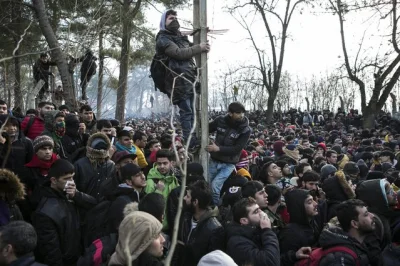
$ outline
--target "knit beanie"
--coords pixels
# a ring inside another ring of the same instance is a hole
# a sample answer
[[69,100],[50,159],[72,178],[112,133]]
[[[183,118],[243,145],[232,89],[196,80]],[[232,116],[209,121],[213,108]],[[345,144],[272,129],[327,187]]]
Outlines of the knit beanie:
[[233,259],[226,254],[220,250],[216,250],[214,251],[209,253],[202,257],[197,266],[237,266],[237,265],[233,260]]
[[324,180],[325,179],[330,175],[336,172],[337,172],[337,170],[335,166],[328,164],[324,165],[321,169],[321,180]]
[[132,261],[136,260],[150,245],[152,241],[158,238],[163,226],[153,215],[140,211],[134,211],[123,218],[119,228],[119,240],[115,251],[111,257],[109,265],[132,265]]
[[237,173],[238,175],[248,178],[250,180],[252,179],[251,175],[248,170],[244,169],[246,168],[242,168],[238,170]]
[[54,146],[54,142],[52,138],[48,136],[44,135],[40,135],[42,136],[38,136],[34,139],[33,144],[34,151],[35,153],[38,152],[39,149],[46,146],[50,146],[53,150]]

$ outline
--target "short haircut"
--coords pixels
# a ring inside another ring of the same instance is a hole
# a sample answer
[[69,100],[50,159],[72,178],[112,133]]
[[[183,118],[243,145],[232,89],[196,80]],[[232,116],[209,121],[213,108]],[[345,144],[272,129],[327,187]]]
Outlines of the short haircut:
[[55,108],[56,108],[55,104],[51,102],[49,102],[43,101],[45,102],[40,102],[38,105],[39,108],[42,108],[46,105],[51,105]]
[[171,151],[166,149],[161,149],[157,151],[156,155],[156,159],[161,158],[166,158],[170,161],[173,161],[174,159],[174,157]]
[[245,199],[246,198],[250,197],[255,198],[255,194],[263,189],[264,187],[263,183],[262,183],[259,181],[250,181],[248,182],[242,186],[242,195]]
[[160,139],[161,148],[164,149],[169,149],[171,147],[172,143],[172,136],[168,134],[163,134]]
[[37,116],[38,115],[38,111],[34,109],[29,109],[26,111],[26,115],[28,115],[32,114]]
[[295,170],[294,168],[296,174],[299,175],[299,174],[303,174],[304,168],[310,166],[312,166],[308,163],[299,163],[295,168]]
[[7,104],[4,100],[0,99],[0,105],[7,105]]
[[83,113],[85,111],[93,111],[91,107],[88,105],[82,105],[79,110],[80,113]]
[[204,180],[198,180],[193,183],[186,188],[191,191],[191,200],[193,203],[196,199],[198,202],[198,207],[203,210],[207,209],[212,203],[212,193],[210,185]]
[[232,209],[232,211],[233,221],[240,224],[240,219],[243,218],[247,218],[249,212],[247,208],[252,206],[256,204],[256,202],[253,198],[249,197],[251,198],[244,198],[235,203]]
[[177,16],[177,12],[176,11],[171,9],[172,10],[168,10],[166,13],[165,18],[166,20],[168,16],[171,15]]
[[281,198],[282,194],[281,190],[278,186],[270,184],[269,184],[265,186],[265,190],[268,196],[268,206],[272,206],[276,204]]
[[146,146],[150,149],[152,146],[158,143],[160,143],[158,139],[153,139],[149,141]]
[[228,107],[228,111],[231,113],[243,113],[245,112],[245,108],[243,104],[239,102],[232,102]]
[[61,177],[62,176],[69,174],[73,174],[75,171],[74,166],[68,161],[64,159],[58,159],[52,164],[49,170],[48,175],[50,177],[54,177],[57,179]]
[[351,221],[353,220],[358,221],[358,217],[359,213],[356,209],[358,207],[363,208],[361,207],[366,207],[366,205],[363,201],[356,199],[349,199],[339,204],[336,209],[336,212],[338,220],[342,228],[345,232],[348,232],[351,228]]
[[326,158],[321,156],[317,156],[319,157],[316,157],[314,161],[314,165],[317,165],[324,161],[326,161]]
[[0,228],[0,247],[2,248],[6,245],[11,245],[17,258],[33,252],[36,246],[37,242],[37,235],[34,227],[30,224],[24,221],[14,221]]
[[60,109],[60,111],[65,109],[69,110],[68,106],[66,105],[60,105],[58,109],[59,111]]
[[152,215],[156,218],[161,222],[163,221],[163,217],[165,210],[166,203],[163,195],[158,193],[153,192],[146,195],[141,199],[138,205],[139,212],[140,211],[146,212]]
[[328,150],[326,153],[326,157],[328,157],[328,158],[332,156],[332,154],[336,154],[337,156],[337,152],[333,150]]
[[102,130],[104,128],[112,128],[112,125],[110,121],[106,119],[99,119],[101,120],[97,120],[96,127],[98,131]]
[[65,112],[61,112],[61,111],[57,113],[54,118],[55,119],[59,117],[64,117],[65,118],[66,117],[64,113]]
[[148,137],[146,136],[148,135],[143,132],[138,130],[138,131],[135,132],[133,136],[133,141],[135,142],[137,140],[142,140],[143,136]]
[[320,181],[320,176],[316,171],[312,170],[311,171],[307,171],[307,172],[303,174],[303,176],[299,178],[299,181],[302,182],[302,181],[307,182],[313,182]]

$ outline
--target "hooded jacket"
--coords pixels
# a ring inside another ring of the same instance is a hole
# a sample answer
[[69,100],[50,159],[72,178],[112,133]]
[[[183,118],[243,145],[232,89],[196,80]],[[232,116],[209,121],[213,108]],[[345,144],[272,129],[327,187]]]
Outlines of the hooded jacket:
[[73,199],[69,201],[65,194],[58,191],[50,187],[50,181],[41,189],[41,200],[33,216],[33,223],[38,236],[37,247],[38,261],[42,262],[49,265],[68,265],[76,263],[82,252],[80,223],[79,208],[89,209],[96,204],[96,200],[92,197],[77,191]]
[[[197,68],[193,57],[201,53],[201,49],[200,45],[193,45],[189,40],[187,36],[183,36],[180,32],[175,33],[167,30],[165,27],[166,11],[162,15],[160,23],[160,30],[156,37],[156,58],[168,58],[168,67],[165,79],[166,91],[169,97],[172,95],[172,100],[173,104],[177,104],[180,102],[191,98],[193,94],[193,87],[192,83],[196,80],[197,74]],[[176,78],[176,77],[182,74],[185,78]],[[175,86],[172,92],[174,79],[175,77]],[[197,83],[196,88],[197,90],[201,84]]]
[[197,222],[196,228],[192,229],[192,214],[188,212],[184,213],[179,229],[178,236],[179,243],[178,243],[176,251],[174,254],[174,262],[170,265],[185,266],[196,266],[202,257],[208,253],[215,250],[224,250],[224,230],[217,218],[218,214],[218,210],[216,207],[213,209],[208,209]]
[[304,202],[309,195],[309,191],[301,189],[296,189],[289,192],[285,195],[285,200],[290,217],[290,221],[288,225],[279,232],[279,239],[281,255],[281,265],[291,265],[295,263],[296,259],[295,254],[299,248],[309,246],[314,246],[317,242],[320,231],[315,219],[309,220],[306,213]]
[[[147,176],[147,184],[145,188],[145,192],[148,193],[156,192],[161,194],[164,196],[165,200],[167,200],[169,193],[175,188],[179,186],[178,181],[174,174],[170,172],[169,174],[163,175],[158,171],[157,166],[158,165],[154,165],[152,169],[149,172]],[[165,185],[165,189],[161,192],[157,190],[156,189],[156,185],[159,181],[163,181]]]
[[65,117],[66,130],[65,134],[61,140],[65,152],[67,156],[69,161],[73,163],[80,159],[84,157],[85,153],[85,149],[86,143],[89,137],[89,134],[79,134],[79,124],[80,124],[78,116],[73,114],[70,114]]
[[216,119],[209,123],[209,132],[211,133],[217,131],[215,143],[221,149],[217,152],[211,152],[210,155],[213,160],[218,161],[224,163],[235,164],[239,161],[242,149],[245,147],[249,139],[251,133],[251,129],[249,126],[249,122],[246,116],[240,121],[233,121],[228,115],[216,117]]
[[247,265],[248,262],[250,265],[259,266],[280,265],[280,256],[279,243],[276,235],[271,229],[267,228],[263,229],[256,227],[244,225],[240,225],[236,223],[232,223],[227,228],[227,254],[232,257],[236,264],[241,265]]
[[68,159],[64,147],[62,143],[62,136],[57,136],[55,132],[55,125],[54,127],[55,120],[55,116],[61,111],[49,111],[44,114],[45,129],[41,135],[45,135],[50,137],[53,139],[54,143],[54,147],[53,151],[61,158],[64,159]]
[[[109,138],[104,134],[100,133],[96,133],[91,136],[88,141],[87,146],[87,152],[86,157],[82,158],[75,162],[75,174],[74,179],[78,190],[94,197],[99,201],[103,200],[104,196],[105,190],[111,188],[106,187],[107,183],[115,174],[115,166],[114,162],[109,159],[108,154],[108,150],[111,146]],[[98,150],[91,148],[92,143],[95,138],[101,138],[106,144],[108,148],[107,150]],[[104,163],[98,163],[94,158],[98,158],[100,157],[104,158]]]
[[12,221],[23,220],[22,215],[17,205],[16,206],[16,201],[22,200],[24,199],[25,191],[24,185],[21,183],[17,175],[10,171],[6,169],[0,169],[0,204],[0,226],[5,225]]
[[[9,139],[4,144],[0,144],[0,165],[3,165],[5,159],[6,160],[5,164],[5,168],[9,169],[15,173],[19,174],[24,165],[29,162],[32,158],[34,153],[33,148],[32,141],[24,136],[21,130],[21,126],[19,121],[16,117],[10,116],[8,120],[13,120],[17,123],[18,133],[17,137],[13,140]],[[8,117],[5,115],[0,115],[0,120],[4,123]]]

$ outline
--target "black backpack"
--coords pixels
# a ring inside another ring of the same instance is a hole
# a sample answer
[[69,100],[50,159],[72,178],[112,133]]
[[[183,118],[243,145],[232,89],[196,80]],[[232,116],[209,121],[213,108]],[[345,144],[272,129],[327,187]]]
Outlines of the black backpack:
[[86,248],[95,240],[110,234],[109,217],[109,211],[112,201],[102,201],[89,211],[86,213],[85,220],[85,229],[84,244]]
[[169,58],[165,55],[161,56],[156,54],[153,58],[150,68],[150,76],[153,80],[155,85],[155,90],[159,89],[158,90],[168,95],[169,98],[170,94],[167,90],[165,83],[165,78],[167,74],[167,68],[169,64]]
[[77,263],[77,266],[98,266],[107,265],[107,263],[114,252],[116,248],[117,242],[117,234],[110,234],[110,235],[102,237],[93,241],[89,247],[85,249],[84,255],[80,257]]

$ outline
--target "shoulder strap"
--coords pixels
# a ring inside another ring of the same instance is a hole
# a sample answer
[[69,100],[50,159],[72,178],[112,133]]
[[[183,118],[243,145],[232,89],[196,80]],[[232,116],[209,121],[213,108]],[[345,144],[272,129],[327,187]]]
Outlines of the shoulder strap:
[[326,249],[323,250],[323,256],[324,256],[330,253],[335,252],[342,252],[347,253],[353,257],[353,258],[356,262],[356,266],[360,266],[360,261],[359,257],[351,248],[343,246],[336,246],[334,247],[333,247]]
[[29,130],[33,124],[34,122],[35,117],[34,116],[30,116],[30,118],[29,122],[28,122],[26,127],[24,131],[24,135],[27,136],[27,135],[29,131]]

